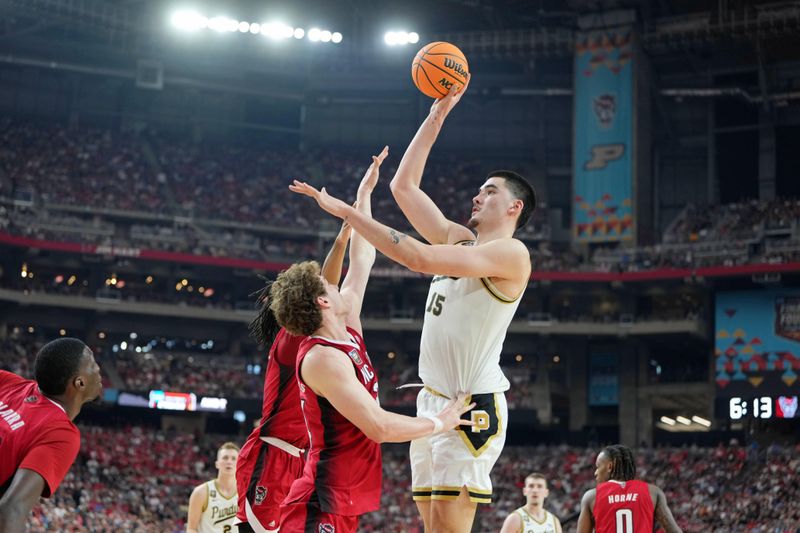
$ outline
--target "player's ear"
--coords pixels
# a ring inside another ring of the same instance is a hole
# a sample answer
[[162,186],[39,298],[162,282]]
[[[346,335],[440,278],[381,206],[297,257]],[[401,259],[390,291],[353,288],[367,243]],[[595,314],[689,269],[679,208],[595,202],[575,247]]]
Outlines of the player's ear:
[[316,301],[319,306],[324,308],[328,308],[330,303],[329,300],[326,295],[320,295],[322,296],[318,296]]
[[521,212],[523,208],[523,201],[519,199],[514,199],[511,204],[509,208],[509,214],[516,214]]
[[85,386],[85,381],[83,377],[81,376],[76,376],[73,380],[73,384],[77,387],[75,388],[83,389]]

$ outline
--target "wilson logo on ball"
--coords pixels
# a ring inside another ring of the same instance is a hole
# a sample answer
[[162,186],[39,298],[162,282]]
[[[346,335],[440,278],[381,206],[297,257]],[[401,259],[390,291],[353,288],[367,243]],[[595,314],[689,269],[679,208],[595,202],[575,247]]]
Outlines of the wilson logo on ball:
[[412,64],[412,79],[419,90],[428,96],[437,99],[446,96],[454,85],[459,88],[465,83],[469,72],[468,63],[463,53],[455,45],[445,42],[433,42],[422,47],[416,55]]
[[444,61],[444,66],[453,70],[457,73],[466,78],[467,74],[467,71],[464,66],[452,59],[447,56]]

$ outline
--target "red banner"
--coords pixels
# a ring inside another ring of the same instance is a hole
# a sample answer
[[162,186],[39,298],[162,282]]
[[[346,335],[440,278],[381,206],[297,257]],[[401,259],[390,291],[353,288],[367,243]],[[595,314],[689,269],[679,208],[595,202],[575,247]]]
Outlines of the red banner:
[[[0,232],[0,243],[13,246],[75,253],[134,258],[170,262],[197,264],[275,272],[288,268],[289,263],[271,262],[239,258],[207,256],[123,246],[85,244],[34,239]],[[761,273],[784,272],[800,272],[800,262],[778,264],[769,264],[765,263],[733,266],[718,266],[693,269],[655,269],[642,271],[621,273],[544,271],[532,272],[531,279],[541,281],[583,282],[636,282],[666,279],[678,279],[690,277],[714,277],[743,276]],[[383,268],[375,270],[375,275],[383,277],[416,277],[416,275],[408,276],[409,271],[398,267],[397,269]]]

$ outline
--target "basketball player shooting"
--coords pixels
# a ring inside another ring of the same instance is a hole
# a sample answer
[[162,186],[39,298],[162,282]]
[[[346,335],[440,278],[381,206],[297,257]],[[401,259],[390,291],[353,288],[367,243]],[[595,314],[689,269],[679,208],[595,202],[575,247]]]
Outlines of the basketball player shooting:
[[468,393],[476,405],[468,415],[475,425],[416,439],[411,443],[412,491],[427,531],[463,532],[471,529],[478,503],[491,503],[492,488],[490,471],[503,449],[507,424],[507,408],[504,393],[510,386],[499,365],[505,335],[530,277],[531,265],[528,248],[512,235],[527,222],[536,204],[536,193],[523,177],[512,171],[492,171],[473,199],[471,215],[467,227],[448,220],[420,186],[426,160],[446,118],[467,90],[469,79],[461,92],[454,86],[444,98],[436,101],[410,144],[390,185],[393,195],[411,224],[429,244],[423,243],[377,221],[326,193],[298,180],[289,186],[292,191],[314,198],[323,210],[350,223],[355,231],[391,259],[416,272],[432,275],[421,338],[419,373],[425,386],[417,398],[417,416],[433,416],[460,393]]
[[[383,410],[378,403],[378,378],[367,353],[362,334],[360,313],[367,282],[375,257],[375,249],[355,231],[351,238],[348,269],[341,291],[322,277],[317,263],[308,261],[294,265],[280,274],[270,288],[270,307],[278,323],[290,333],[307,337],[298,348],[296,374],[300,392],[301,405],[309,434],[310,447],[302,476],[293,483],[281,509],[280,532],[308,531],[356,533],[359,515],[379,509],[381,484],[381,442],[405,442],[425,436],[446,432],[461,424],[471,427],[474,423],[460,417],[474,407],[463,394],[457,396],[438,412],[430,416],[409,417]],[[364,179],[357,194],[357,209],[371,220],[370,196],[378,174]]]

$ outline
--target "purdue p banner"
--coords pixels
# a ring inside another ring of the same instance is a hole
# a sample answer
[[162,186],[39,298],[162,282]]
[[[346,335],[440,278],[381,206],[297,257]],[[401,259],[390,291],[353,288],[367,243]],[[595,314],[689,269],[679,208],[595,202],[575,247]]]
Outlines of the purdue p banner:
[[578,33],[575,49],[574,98],[573,184],[573,236],[577,242],[605,242],[632,239],[634,235],[633,204],[633,152],[632,148],[633,128],[633,36],[630,28],[618,28]]

